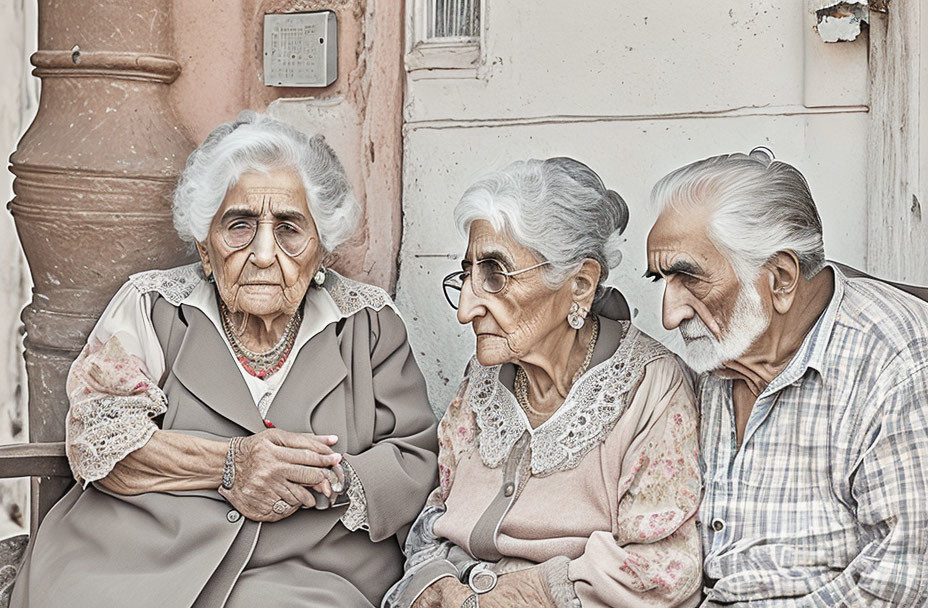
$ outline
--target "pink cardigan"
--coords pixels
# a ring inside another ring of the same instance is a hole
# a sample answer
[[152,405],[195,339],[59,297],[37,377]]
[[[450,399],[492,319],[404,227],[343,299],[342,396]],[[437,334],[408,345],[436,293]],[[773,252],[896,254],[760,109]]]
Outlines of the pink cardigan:
[[[434,552],[427,561],[410,554],[405,581],[414,588],[417,569],[429,573],[418,578],[436,579],[436,560],[455,561],[454,554],[485,561],[501,573],[544,562],[561,561],[566,567],[546,569],[558,605],[591,607],[694,606],[699,604],[701,584],[701,555],[695,517],[701,490],[697,449],[697,414],[692,386],[676,357],[627,322],[603,321],[624,334],[615,353],[582,376],[554,416],[533,430],[511,392],[500,379],[500,366],[485,368],[473,359],[466,379],[439,425],[439,487],[434,491],[424,512],[434,512],[431,538],[454,550]],[[418,581],[422,589],[431,581]]]

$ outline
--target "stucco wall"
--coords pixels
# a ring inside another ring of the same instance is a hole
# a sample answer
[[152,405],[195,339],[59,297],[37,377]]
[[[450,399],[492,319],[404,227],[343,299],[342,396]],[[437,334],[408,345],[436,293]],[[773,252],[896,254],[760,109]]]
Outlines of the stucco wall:
[[452,396],[474,344],[470,328],[459,327],[440,290],[440,278],[457,268],[466,243],[452,228],[452,209],[466,186],[482,174],[517,159],[569,155],[587,163],[627,200],[631,214],[622,264],[612,272],[609,282],[621,288],[632,305],[637,325],[673,346],[675,341],[660,327],[660,286],[645,282],[645,238],[653,219],[647,207],[649,187],[666,172],[695,159],[765,145],[806,174],[823,217],[827,255],[854,265],[866,266],[867,225],[864,176],[866,164],[866,40],[826,48],[809,36],[814,21],[801,0],[782,2],[631,3],[602,0],[579,7],[554,0],[526,4],[486,0],[484,58],[476,78],[430,78],[414,72],[407,81],[404,172],[404,227],[397,298],[428,381],[434,408],[441,412]]
[[[11,216],[4,211],[0,216],[0,308],[0,443],[26,441],[25,416],[26,393],[25,370],[22,354],[22,324],[18,315],[27,301],[30,280]],[[0,149],[11,152],[36,111],[38,95],[38,81],[29,76],[28,56],[36,49],[35,30],[35,9],[33,0],[14,0],[0,4],[0,58],[0,83],[5,84],[0,90]],[[0,538],[19,532],[25,523],[28,480],[0,480]],[[0,191],[4,202],[12,199],[12,174],[5,170],[0,173]]]
[[[309,133],[324,135],[345,166],[364,212],[358,232],[325,261],[347,275],[393,289],[396,278],[395,258],[400,235],[400,152],[402,100],[402,4],[395,0],[225,0],[221,11],[213,11],[206,19],[198,2],[173,1],[175,51],[183,69],[170,91],[178,121],[197,144],[219,123],[233,118],[242,108],[265,112]],[[338,79],[327,88],[269,87],[263,84],[263,21],[265,13],[307,12],[331,9],[338,18]]]

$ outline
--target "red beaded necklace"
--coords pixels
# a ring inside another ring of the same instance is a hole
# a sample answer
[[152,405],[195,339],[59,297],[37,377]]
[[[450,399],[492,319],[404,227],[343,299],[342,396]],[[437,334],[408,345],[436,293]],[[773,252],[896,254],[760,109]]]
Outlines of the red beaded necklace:
[[300,306],[291,318],[277,344],[268,351],[261,353],[255,353],[243,345],[232,326],[231,315],[224,302],[220,302],[220,310],[223,330],[232,348],[237,360],[246,372],[253,376],[263,379],[268,377],[280,370],[288,358],[293,346],[302,318],[302,306]]

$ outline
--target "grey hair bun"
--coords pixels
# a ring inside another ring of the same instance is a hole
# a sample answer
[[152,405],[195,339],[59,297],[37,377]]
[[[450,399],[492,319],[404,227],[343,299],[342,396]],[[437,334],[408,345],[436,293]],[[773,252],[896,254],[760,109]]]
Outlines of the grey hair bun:
[[748,157],[761,163],[767,168],[775,159],[775,156],[772,150],[765,146],[757,146],[748,153]]
[[612,208],[614,212],[609,214],[615,221],[611,233],[603,243],[603,251],[608,268],[604,269],[604,274],[608,275],[608,269],[618,266],[622,260],[621,248],[625,242],[623,235],[629,220],[629,212],[627,204],[621,196],[614,190],[607,190],[603,199],[604,204]]
[[629,218],[629,212],[628,207],[624,199],[615,190],[607,190],[604,197],[604,202],[614,208],[616,219],[616,224],[614,229],[620,233],[623,233],[627,226]]

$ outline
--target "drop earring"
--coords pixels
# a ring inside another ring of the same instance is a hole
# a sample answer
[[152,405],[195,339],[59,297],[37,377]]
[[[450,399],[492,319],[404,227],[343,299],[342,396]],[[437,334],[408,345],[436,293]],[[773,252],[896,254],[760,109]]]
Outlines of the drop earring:
[[581,307],[575,300],[571,306],[567,316],[567,321],[571,328],[578,330],[584,326],[586,317],[588,313],[588,309]]
[[326,279],[326,270],[324,266],[320,266],[319,270],[315,274],[313,278],[313,282],[320,287],[325,283]]

